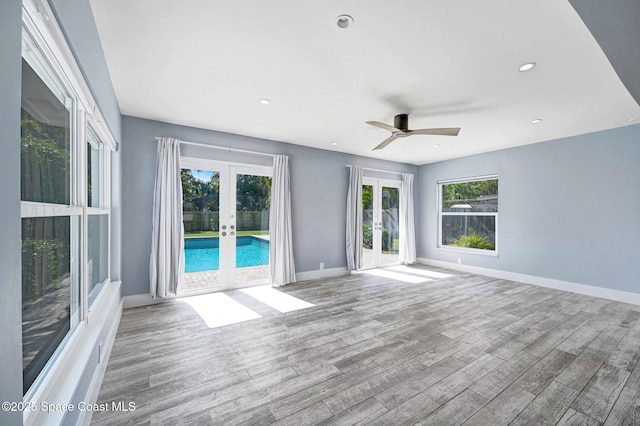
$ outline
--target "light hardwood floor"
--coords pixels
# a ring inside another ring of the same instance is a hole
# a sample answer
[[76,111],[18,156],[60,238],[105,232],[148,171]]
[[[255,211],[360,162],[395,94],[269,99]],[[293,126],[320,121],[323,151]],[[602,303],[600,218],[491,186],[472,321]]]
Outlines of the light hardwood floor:
[[210,330],[188,304],[177,302],[125,310],[97,402],[135,403],[135,411],[107,411],[94,413],[92,425],[150,424],[155,425],[195,424],[246,425],[252,424],[303,425],[312,424],[439,425],[640,425],[640,306],[615,302],[492,278],[419,266],[415,269],[448,272],[456,275],[415,284],[366,274],[295,283],[280,290],[317,306],[283,314],[237,290],[225,293],[263,317]]

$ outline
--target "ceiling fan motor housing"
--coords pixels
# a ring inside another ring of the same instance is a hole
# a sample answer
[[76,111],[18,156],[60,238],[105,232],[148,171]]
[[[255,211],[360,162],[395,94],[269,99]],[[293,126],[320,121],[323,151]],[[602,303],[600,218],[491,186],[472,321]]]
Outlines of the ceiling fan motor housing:
[[394,117],[394,127],[404,132],[408,131],[408,115],[406,114],[399,114]]

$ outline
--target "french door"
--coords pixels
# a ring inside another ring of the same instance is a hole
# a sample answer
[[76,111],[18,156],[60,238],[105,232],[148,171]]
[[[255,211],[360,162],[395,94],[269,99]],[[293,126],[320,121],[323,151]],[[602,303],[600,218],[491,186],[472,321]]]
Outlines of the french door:
[[399,253],[399,211],[400,181],[369,178],[365,177],[363,181],[362,193],[363,221],[363,269],[367,269],[400,264]]
[[182,294],[225,290],[259,284],[269,283],[269,215],[272,167],[257,166],[182,157],[181,161],[183,194],[183,221],[185,232],[185,277],[182,288]]

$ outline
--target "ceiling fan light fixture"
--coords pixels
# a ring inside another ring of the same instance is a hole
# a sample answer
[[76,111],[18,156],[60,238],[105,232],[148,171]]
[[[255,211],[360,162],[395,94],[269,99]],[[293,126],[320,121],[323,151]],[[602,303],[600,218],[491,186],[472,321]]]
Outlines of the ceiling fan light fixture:
[[518,69],[518,71],[522,72],[526,72],[531,70],[537,65],[536,62],[529,62],[522,64]]
[[346,29],[350,27],[354,24],[354,20],[350,15],[342,14],[336,18],[336,26],[341,29]]
[[394,117],[394,124],[393,126],[376,121],[368,121],[365,123],[391,132],[391,135],[381,143],[376,146],[373,150],[377,150],[382,149],[395,140],[399,138],[403,138],[414,135],[425,135],[448,136],[457,136],[461,128],[440,128],[418,129],[409,130],[408,121],[408,114],[399,114]]

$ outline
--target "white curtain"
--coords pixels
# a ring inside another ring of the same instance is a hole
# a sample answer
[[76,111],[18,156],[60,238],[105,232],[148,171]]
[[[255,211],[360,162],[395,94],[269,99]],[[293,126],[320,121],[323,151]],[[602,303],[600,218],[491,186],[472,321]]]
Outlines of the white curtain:
[[347,200],[346,225],[346,244],[347,266],[349,271],[358,270],[362,268],[362,247],[363,243],[362,238],[362,194],[363,168],[360,166],[351,166],[350,171],[350,176]]
[[158,138],[156,171],[153,202],[152,235],[152,243],[150,261],[150,292],[152,297],[162,297],[176,294],[183,278],[184,264],[184,234],[182,218],[182,190],[179,161],[180,157],[180,141],[169,138]]
[[269,224],[270,230],[270,278],[273,286],[282,286],[296,281],[292,242],[291,203],[290,186],[289,157],[284,155],[275,155],[273,162],[273,173]]
[[400,260],[403,264],[412,264],[416,262],[415,228],[414,217],[413,186],[414,174],[402,174],[402,179],[399,212],[399,226],[400,248],[399,252]]

